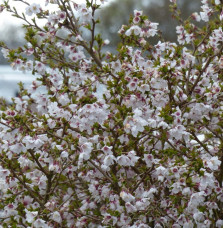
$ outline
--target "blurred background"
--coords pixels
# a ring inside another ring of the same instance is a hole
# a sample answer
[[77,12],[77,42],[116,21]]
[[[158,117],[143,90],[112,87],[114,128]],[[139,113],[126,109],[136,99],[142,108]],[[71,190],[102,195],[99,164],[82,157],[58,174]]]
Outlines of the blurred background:
[[[171,16],[169,9],[169,0],[108,0],[108,2],[98,13],[97,17],[100,17],[101,24],[98,27],[97,32],[101,33],[104,39],[109,39],[110,43],[108,47],[108,51],[112,52],[116,50],[117,45],[120,41],[117,32],[120,28],[122,24],[127,24],[131,13],[132,15],[134,9],[143,10],[144,15],[147,15],[151,21],[159,23],[159,27],[162,32],[165,39],[172,42],[176,42],[176,35],[175,30],[177,23]],[[20,72],[11,70],[9,63],[4,58],[0,51],[0,97],[4,97],[7,101],[9,103],[12,97],[16,95],[18,88],[17,83],[22,80],[26,85],[30,84],[34,77],[34,76],[28,74],[24,75]],[[5,16],[0,15],[0,40],[6,43],[9,48],[15,48],[24,44],[25,42],[23,35],[23,30],[21,24],[18,23],[16,18],[12,19],[9,19],[9,15]],[[200,0],[177,0],[182,13],[182,17],[186,19],[191,13],[200,11]],[[157,39],[153,39],[151,43],[156,43]]]

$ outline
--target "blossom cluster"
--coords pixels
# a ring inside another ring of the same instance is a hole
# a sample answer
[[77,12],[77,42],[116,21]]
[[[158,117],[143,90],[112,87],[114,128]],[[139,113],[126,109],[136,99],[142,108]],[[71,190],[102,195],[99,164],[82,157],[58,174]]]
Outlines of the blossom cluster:
[[[222,1],[214,1],[202,0],[201,12],[194,12],[187,21],[178,20],[182,23],[176,29],[177,43],[160,40],[153,47],[149,42],[151,37],[160,37],[158,23],[151,22],[141,11],[135,9],[128,25],[123,25],[118,32],[122,41],[117,54],[103,51],[103,46],[107,44],[95,30],[96,23],[95,12],[101,7],[89,0],[84,4],[64,0],[54,1],[45,0],[46,6],[52,4],[59,8],[53,11],[47,10],[37,4],[30,4],[24,0],[16,0],[27,4],[26,14],[21,15],[6,2],[1,7],[25,21],[27,45],[13,50],[2,44],[2,52],[15,70],[29,71],[39,76],[26,91],[22,86],[19,96],[13,99],[13,105],[3,108],[0,115],[0,227],[33,227],[37,228],[70,227],[127,227],[132,228],[191,227],[223,227],[223,102],[223,60]],[[42,27],[37,25],[36,21],[29,22],[27,18],[35,15],[46,24]],[[178,17],[177,2],[172,0],[173,16]],[[82,32],[87,29],[92,35],[89,41]]]

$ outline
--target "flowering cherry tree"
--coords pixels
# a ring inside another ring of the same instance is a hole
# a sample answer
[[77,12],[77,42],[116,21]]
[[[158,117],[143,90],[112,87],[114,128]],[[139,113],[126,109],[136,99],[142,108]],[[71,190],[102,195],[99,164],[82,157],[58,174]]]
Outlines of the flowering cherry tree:
[[[24,22],[26,45],[12,50],[2,43],[2,53],[16,70],[29,71],[39,76],[26,91],[21,84],[20,96],[13,99],[13,105],[2,110],[0,116],[0,227],[129,227],[136,228],[159,227],[223,227],[223,58],[223,21],[222,0],[202,0],[201,12],[195,12],[186,20],[182,20],[175,0],[169,1],[173,16],[180,22],[176,29],[177,43],[172,43],[164,40],[156,22],[151,22],[141,11],[135,10],[128,25],[123,25],[118,32],[121,38],[116,55],[102,50],[110,42],[95,32],[95,28],[100,21],[94,16],[100,5],[94,1],[86,0],[86,4],[78,4],[70,0],[48,0],[29,4],[28,0],[16,0],[27,7],[24,13],[20,13],[6,0],[1,7],[1,11],[8,11]],[[155,36],[160,39],[155,46],[150,44],[150,38]],[[91,36],[85,37],[84,30],[88,30]]]

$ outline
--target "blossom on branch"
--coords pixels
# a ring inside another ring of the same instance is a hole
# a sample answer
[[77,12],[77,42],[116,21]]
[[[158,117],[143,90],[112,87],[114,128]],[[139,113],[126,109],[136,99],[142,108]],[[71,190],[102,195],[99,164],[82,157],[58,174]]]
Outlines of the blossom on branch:
[[[28,71],[38,76],[26,90],[21,83],[19,97],[13,98],[13,104],[3,108],[0,113],[0,219],[2,227],[33,227],[38,228],[69,227],[146,227],[222,227],[223,221],[223,150],[223,93],[222,78],[223,60],[222,1],[201,0],[201,12],[195,12],[185,22],[180,16],[180,10],[175,0],[170,1],[173,17],[180,21],[176,29],[177,43],[170,42],[163,39],[158,23],[150,21],[141,10],[135,10],[128,25],[123,25],[119,31],[121,42],[115,53],[105,52],[103,47],[109,43],[95,29],[98,22],[95,12],[99,10],[100,4],[88,1],[84,4],[78,4],[74,1],[60,0],[45,0],[46,10],[36,3],[31,4],[26,0],[21,0],[21,4],[26,4],[26,15],[35,17],[30,22],[6,1],[0,8],[6,10],[23,19],[27,44],[16,49],[10,49],[1,42],[2,53],[8,60],[14,70]],[[151,43],[151,36],[159,39],[153,46]],[[88,31],[92,36],[85,36],[84,30]],[[43,20],[44,26],[39,26],[39,20]]]

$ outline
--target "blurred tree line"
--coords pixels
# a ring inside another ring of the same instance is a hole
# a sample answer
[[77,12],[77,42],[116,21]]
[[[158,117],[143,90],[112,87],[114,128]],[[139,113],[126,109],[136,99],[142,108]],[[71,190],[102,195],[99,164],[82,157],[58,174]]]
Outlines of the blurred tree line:
[[[130,14],[133,14],[134,9],[143,10],[144,14],[147,15],[152,22],[159,22],[159,28],[162,32],[165,39],[169,41],[176,42],[176,34],[175,30],[177,23],[171,16],[171,12],[169,10],[169,0],[117,0],[110,3],[110,4],[100,10],[98,16],[101,22],[98,28],[98,33],[101,33],[103,38],[110,40],[110,44],[108,47],[109,51],[114,50],[120,40],[117,32],[123,24],[128,24]],[[24,42],[22,29],[15,26],[8,26],[1,31],[5,31],[0,33],[0,40],[5,42],[10,48],[14,48],[20,46]],[[200,0],[178,0],[179,7],[182,12],[182,17],[185,18],[189,17],[194,11],[199,11],[200,7]],[[0,64],[7,64],[7,62],[0,52]],[[154,38],[152,41],[154,43],[158,41]]]
[[[148,16],[150,21],[159,23],[159,28],[162,32],[164,39],[172,42],[176,42],[176,27],[179,23],[174,19],[172,18],[171,13],[169,9],[169,0],[116,0],[106,7],[100,11],[101,24],[99,30],[100,33],[103,34],[103,38],[109,38],[111,47],[116,47],[118,42],[120,41],[117,32],[123,24],[128,24],[130,14],[133,14],[134,9],[142,10],[144,15]],[[178,6],[182,13],[182,18],[185,19],[189,17],[192,13],[200,11],[201,1],[199,0],[178,0]],[[152,42],[155,43],[159,40],[153,39]]]

